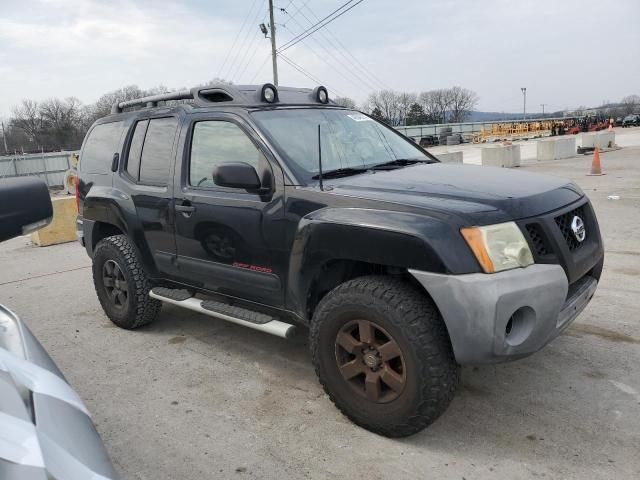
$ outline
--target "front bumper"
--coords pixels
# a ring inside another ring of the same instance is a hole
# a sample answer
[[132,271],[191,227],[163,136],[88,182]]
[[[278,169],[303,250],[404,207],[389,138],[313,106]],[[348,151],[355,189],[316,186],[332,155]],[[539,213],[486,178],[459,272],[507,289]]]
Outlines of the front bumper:
[[420,282],[434,300],[442,315],[448,330],[457,362],[463,364],[495,363],[524,357],[539,350],[560,334],[585,307],[594,295],[597,285],[597,279],[587,275],[570,287],[564,269],[560,265],[535,264],[525,268],[490,274],[446,275],[410,270],[411,274]]

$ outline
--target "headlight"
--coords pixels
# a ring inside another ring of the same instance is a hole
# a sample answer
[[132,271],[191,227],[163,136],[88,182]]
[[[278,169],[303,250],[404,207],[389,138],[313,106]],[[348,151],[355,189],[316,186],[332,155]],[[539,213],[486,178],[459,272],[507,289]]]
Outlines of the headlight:
[[530,249],[521,231],[513,221],[499,224],[487,226],[462,228],[461,233],[486,274],[521,267],[525,267],[534,263]]

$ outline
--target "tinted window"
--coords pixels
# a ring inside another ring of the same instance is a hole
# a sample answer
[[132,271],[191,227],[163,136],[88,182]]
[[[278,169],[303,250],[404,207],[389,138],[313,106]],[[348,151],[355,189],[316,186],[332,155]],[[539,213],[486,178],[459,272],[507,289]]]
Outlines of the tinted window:
[[80,166],[81,171],[89,173],[106,173],[110,171],[113,154],[120,151],[120,139],[123,128],[122,122],[114,122],[95,126],[91,131],[86,141],[81,155]]
[[212,172],[214,166],[224,162],[245,162],[257,169],[261,153],[243,131],[235,124],[223,121],[203,121],[195,124],[192,138],[189,180],[191,185],[205,187],[214,187]]
[[154,119],[149,121],[141,157],[139,178],[142,183],[167,184],[170,174],[169,170],[173,144],[175,135],[177,128],[177,119],[173,117]]
[[149,120],[137,122],[129,149],[126,171],[135,179],[138,180],[139,174],[140,160],[145,136]]

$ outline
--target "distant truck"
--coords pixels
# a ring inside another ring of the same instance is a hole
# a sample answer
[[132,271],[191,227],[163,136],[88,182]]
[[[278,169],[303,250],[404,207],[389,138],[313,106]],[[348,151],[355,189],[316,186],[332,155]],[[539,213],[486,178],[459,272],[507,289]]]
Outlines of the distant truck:
[[[90,128],[81,151],[78,188],[78,236],[93,261],[93,277],[98,298],[109,319],[122,328],[135,329],[156,320],[163,302],[283,337],[291,336],[295,324],[308,327],[313,362],[322,385],[335,405],[355,423],[384,436],[399,437],[416,433],[434,421],[449,405],[460,379],[460,365],[500,362],[522,358],[539,350],[562,332],[593,298],[603,266],[604,254],[596,216],[586,195],[570,180],[505,169],[443,164],[413,141],[364,113],[332,104],[324,86],[311,90],[265,85],[250,86],[218,85],[120,103]],[[161,105],[179,100],[187,104]]]

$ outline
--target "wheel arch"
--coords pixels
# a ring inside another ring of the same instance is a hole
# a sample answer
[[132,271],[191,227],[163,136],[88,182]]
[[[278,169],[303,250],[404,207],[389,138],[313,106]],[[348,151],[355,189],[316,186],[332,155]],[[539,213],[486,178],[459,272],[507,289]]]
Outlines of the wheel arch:
[[[288,275],[287,302],[288,309],[296,313],[305,323],[309,322],[315,308],[324,295],[340,284],[359,276],[378,274],[399,276],[411,283],[414,281],[407,270],[413,268],[440,273],[447,272],[447,267],[427,236],[427,232],[443,228],[440,222],[432,223],[428,217],[395,212],[358,209],[334,209],[328,208],[308,215],[300,222],[291,252]],[[442,238],[442,230],[437,233]]]

